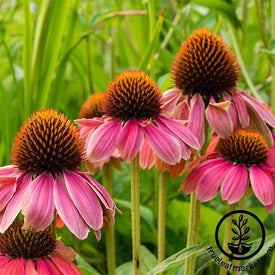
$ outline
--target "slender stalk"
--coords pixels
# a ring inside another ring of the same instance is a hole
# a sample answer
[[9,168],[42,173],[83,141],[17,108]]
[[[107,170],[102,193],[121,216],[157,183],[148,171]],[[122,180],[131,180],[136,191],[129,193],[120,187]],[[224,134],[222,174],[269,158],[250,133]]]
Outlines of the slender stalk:
[[[91,64],[90,46],[89,40],[89,36],[86,36],[86,53],[87,65],[87,69],[88,85],[89,89],[87,92],[87,97],[91,94],[93,94],[94,93],[92,77]],[[86,24],[86,28],[88,31],[89,27],[89,21],[90,5],[91,1],[90,0],[86,0],[85,18]]]
[[270,264],[269,266],[267,275],[274,275],[275,273],[275,254],[273,251],[273,253]]
[[[247,196],[245,193],[244,196],[239,200],[238,205],[238,210],[242,210],[246,209],[247,197]],[[238,260],[233,260],[233,264],[234,266],[238,266],[240,265],[240,261]],[[233,270],[232,275],[236,275],[240,273],[238,271],[234,271]]]
[[240,65],[241,70],[244,77],[251,92],[255,97],[257,99],[262,102],[262,100],[250,77],[244,62],[243,58],[239,45],[238,40],[236,36],[236,31],[231,27],[229,28],[232,42],[237,58]]
[[[116,255],[115,250],[116,252],[115,245],[115,231],[114,226],[107,226],[106,229],[106,240],[107,260],[108,274],[111,275],[115,275],[116,265]],[[105,188],[111,197],[113,197],[113,182],[112,167],[112,163],[110,162],[103,165],[103,184]]]
[[132,250],[134,269],[134,273],[135,275],[139,275],[140,273],[140,212],[140,208],[139,210],[140,204],[140,185],[139,164],[139,153],[131,162],[131,208],[132,230]]
[[166,216],[166,210],[167,190],[167,172],[162,172],[164,173],[159,173],[159,185],[158,212],[158,263],[162,262],[165,258],[165,236]]
[[[227,219],[226,222],[225,232],[224,235],[223,248],[228,254],[229,252],[228,244],[231,240],[231,233],[232,223],[231,219]],[[236,204],[232,204],[228,205],[228,213],[235,210],[236,206]],[[220,270],[219,275],[226,275],[227,273],[227,269],[223,267],[220,267]],[[223,255],[223,261],[224,261],[226,265],[229,261],[228,257],[225,255]]]
[[[274,112],[275,108],[275,65],[273,61],[272,70],[272,78],[271,95],[270,93],[271,101],[271,106]],[[274,39],[275,39],[275,0],[272,0],[271,3],[271,38]]]
[[[200,208],[201,202],[196,199],[196,195],[197,194],[193,193],[190,196],[190,204],[189,219],[188,228],[187,243],[186,247],[189,247],[194,245],[197,244],[198,240],[199,231],[200,215]],[[188,258],[187,259],[185,263],[184,274],[186,275],[195,274],[195,267],[196,257],[192,256]]]

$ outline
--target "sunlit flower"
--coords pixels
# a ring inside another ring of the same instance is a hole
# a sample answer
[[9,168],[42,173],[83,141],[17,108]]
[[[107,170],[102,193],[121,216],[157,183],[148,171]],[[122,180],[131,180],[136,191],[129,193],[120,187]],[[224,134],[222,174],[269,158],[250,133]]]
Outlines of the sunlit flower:
[[54,110],[40,110],[27,119],[16,136],[12,149],[12,154],[11,158],[14,164],[0,168],[0,232],[4,232],[10,225],[21,209],[25,217],[23,229],[35,228],[37,230],[43,230],[52,223],[56,211],[67,226],[80,240],[87,237],[90,227],[95,231],[96,237],[100,240],[100,229],[103,223],[103,214],[114,222],[115,204],[103,187],[86,173],[79,170],[84,154],[84,146],[75,127],[64,115]]
[[221,139],[217,145],[216,152],[203,156],[192,163],[187,169],[189,172],[183,182],[183,191],[187,194],[195,192],[199,200],[203,202],[208,201],[215,197],[220,189],[221,191],[222,200],[227,200],[228,204],[236,203],[245,193],[249,182],[258,200],[271,211],[272,203],[274,209],[275,189],[275,180],[274,178],[275,170],[270,161],[274,156],[274,149],[270,149],[262,135],[256,132],[248,130],[240,129],[233,133],[227,139]]
[[[104,114],[104,112],[102,108],[102,103],[104,98],[104,94],[95,93],[86,100],[83,104],[80,110],[79,114],[79,118],[90,119],[97,118],[101,118]],[[120,170],[122,169],[120,163],[121,162],[119,158],[120,156],[118,150],[114,150],[116,151],[109,157],[103,160],[92,162],[88,160],[85,161],[85,164],[88,170],[91,171],[95,172],[105,164],[111,161],[114,167]],[[86,142],[85,146],[86,148],[87,146],[87,142]]]
[[22,230],[22,222],[17,221],[8,228],[5,233],[0,234],[0,273],[3,274],[56,274],[82,274],[78,268],[73,262],[75,258],[76,254],[72,248],[66,246],[61,242],[56,240],[54,235],[47,229],[44,231],[35,232],[34,230]]
[[128,162],[132,160],[138,153],[144,141],[150,146],[158,157],[169,164],[174,164],[180,161],[181,158],[188,159],[191,153],[190,147],[195,149],[199,149],[199,144],[196,138],[190,130],[180,121],[169,119],[161,114],[162,108],[161,99],[162,95],[157,85],[148,75],[141,71],[135,70],[128,70],[121,73],[115,78],[109,86],[105,94],[103,105],[103,109],[106,115],[99,119],[81,119],[76,121],[80,128],[80,134],[86,140],[88,160],[93,161],[99,161],[108,157],[118,148],[121,158]]
[[235,88],[240,75],[240,70],[236,59],[231,51],[221,37],[211,33],[208,29],[198,29],[193,32],[182,45],[173,63],[171,70],[171,75],[177,89],[173,89],[168,91],[163,95],[166,102],[165,111],[173,112],[173,117],[177,119],[188,119],[188,126],[195,134],[202,145],[204,141],[204,126],[205,116],[213,130],[221,137],[225,138],[240,127],[245,128],[249,126],[254,127],[256,131],[262,133],[270,146],[272,145],[272,140],[271,133],[265,123],[273,127],[275,126],[275,117],[267,110],[255,99],[246,93]]

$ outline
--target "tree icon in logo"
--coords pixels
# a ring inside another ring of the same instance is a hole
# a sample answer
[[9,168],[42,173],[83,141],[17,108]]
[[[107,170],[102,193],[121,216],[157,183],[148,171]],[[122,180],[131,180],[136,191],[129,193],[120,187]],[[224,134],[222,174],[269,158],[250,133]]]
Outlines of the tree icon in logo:
[[232,219],[232,223],[237,227],[235,229],[233,226],[232,231],[235,235],[232,239],[234,241],[238,241],[238,243],[228,243],[228,247],[232,253],[236,254],[237,255],[244,255],[249,252],[252,246],[252,243],[248,244],[244,242],[249,239],[249,236],[246,235],[250,232],[250,227],[245,227],[248,221],[248,219],[243,219],[243,215],[240,215],[238,219],[238,222],[236,219]]

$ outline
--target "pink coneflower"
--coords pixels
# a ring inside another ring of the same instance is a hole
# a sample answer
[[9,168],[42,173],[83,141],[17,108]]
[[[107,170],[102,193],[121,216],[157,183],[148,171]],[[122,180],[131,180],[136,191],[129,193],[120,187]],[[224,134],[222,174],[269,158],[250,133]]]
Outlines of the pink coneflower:
[[190,164],[189,172],[183,182],[183,191],[187,194],[196,192],[197,198],[203,202],[208,201],[215,197],[220,189],[223,200],[227,200],[228,204],[236,203],[245,193],[249,182],[256,196],[265,207],[271,212],[271,205],[274,209],[275,189],[275,180],[274,178],[275,170],[270,163],[271,155],[275,153],[271,151],[262,135],[253,131],[240,129],[231,134],[228,138],[220,140],[217,146],[216,152],[201,157]]
[[195,149],[199,149],[199,144],[192,132],[179,121],[170,119],[161,114],[162,108],[160,90],[156,84],[146,73],[136,70],[128,70],[121,73],[114,79],[106,91],[103,103],[103,107],[105,114],[101,119],[81,119],[76,121],[80,128],[80,134],[86,140],[88,160],[93,161],[98,161],[108,158],[117,148],[123,160],[130,162],[138,153],[144,141],[146,141],[148,145],[160,159],[170,164],[174,164],[180,161],[181,158],[188,159],[191,153],[190,147]]
[[[104,114],[104,112],[102,108],[103,98],[104,100],[104,94],[95,93],[86,100],[81,107],[79,114],[79,118],[82,119],[82,118],[86,119],[101,118]],[[119,157],[121,157],[117,149],[112,155],[111,157],[95,162],[91,162],[87,160],[85,161],[85,165],[89,171],[96,172],[106,163],[110,162],[111,161],[114,167],[119,170],[122,170]],[[87,144],[86,142],[86,146],[87,148]]]
[[188,119],[188,126],[195,134],[202,145],[204,141],[204,126],[205,116],[213,130],[221,137],[225,138],[239,128],[246,128],[249,126],[262,133],[270,146],[272,142],[271,133],[265,123],[275,128],[275,117],[268,111],[255,99],[246,93],[235,88],[236,82],[238,81],[240,74],[239,66],[236,59],[231,51],[221,37],[211,33],[208,29],[198,29],[193,32],[182,45],[173,63],[171,70],[171,75],[175,83],[177,89],[173,89],[164,94],[166,101],[166,107],[173,111],[173,117],[177,119]]
[[61,242],[56,240],[54,235],[47,229],[44,231],[36,232],[33,230],[22,230],[22,221],[17,221],[8,228],[4,234],[0,234],[0,273],[5,275],[22,274],[77,274],[81,275],[81,273],[77,266],[73,263],[76,254],[72,248],[66,246]]
[[100,237],[100,229],[103,223],[103,215],[107,217],[113,222],[116,206],[103,187],[86,173],[79,170],[84,154],[84,146],[79,137],[76,127],[62,114],[54,110],[40,110],[27,119],[18,133],[12,148],[12,160],[14,164],[0,168],[0,232],[4,232],[10,225],[21,209],[25,217],[23,229],[35,228],[37,230],[43,230],[53,222],[56,209],[60,217],[71,231],[80,239],[86,238],[90,227],[94,230],[98,241]]

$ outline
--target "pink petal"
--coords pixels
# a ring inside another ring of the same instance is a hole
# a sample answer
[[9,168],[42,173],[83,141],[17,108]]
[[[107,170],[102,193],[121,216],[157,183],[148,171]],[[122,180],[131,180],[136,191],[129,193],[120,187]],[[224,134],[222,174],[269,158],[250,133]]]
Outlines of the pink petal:
[[89,226],[95,230],[99,230],[102,226],[103,222],[103,212],[98,198],[88,183],[81,176],[74,172],[68,171],[64,173],[64,178],[67,190],[72,200],[78,211],[82,217]]
[[239,119],[242,126],[242,128],[246,128],[249,124],[249,118],[246,105],[245,102],[239,94],[235,93],[234,93],[232,97],[233,101],[235,104],[238,116]]
[[2,267],[3,268],[7,263],[8,265],[8,263],[10,260],[10,258],[6,256],[2,256],[4,255],[1,253],[0,260],[0,271]]
[[[178,120],[187,121],[189,117],[190,113],[190,109],[189,104],[188,104],[186,99],[184,100],[183,100],[177,105],[173,114],[171,117]],[[169,115],[168,117],[170,117]]]
[[168,90],[162,94],[161,102],[162,108],[161,106],[162,112],[163,113],[164,113],[167,115],[172,112],[170,111],[176,106],[178,101],[182,95],[182,91],[178,89],[171,89],[169,90]]
[[18,168],[14,165],[8,165],[6,166],[0,167],[0,179],[2,175],[3,176],[6,176],[11,177],[16,176],[22,174],[22,172],[18,170]]
[[225,138],[231,134],[233,130],[233,124],[229,114],[229,108],[230,102],[228,101],[224,101],[226,102],[216,103],[210,103],[207,108],[206,111],[206,117],[209,123],[212,128],[221,138]]
[[1,176],[0,179],[0,212],[4,209],[16,190],[16,177],[9,177]]
[[21,264],[20,259],[14,258],[16,259],[12,259],[0,269],[0,273],[4,275],[22,275],[20,274],[20,270]]
[[[269,153],[267,163],[273,167],[275,168],[275,146],[274,146],[270,149]],[[273,144],[275,144],[275,133],[272,134],[273,140]]]
[[226,176],[228,172],[232,167],[232,164],[225,160],[223,160],[223,163],[216,165],[205,172],[198,182],[196,190],[197,198],[199,200],[202,202],[208,201],[215,197],[217,193],[222,182]]
[[57,254],[52,254],[50,257],[51,259],[58,268],[62,273],[63,274],[68,274],[72,275],[76,274],[77,275],[81,275],[81,273],[80,271],[74,263],[62,256],[56,255]]
[[99,230],[95,231],[94,232],[94,233],[98,242],[99,241],[101,240],[101,231]]
[[49,258],[45,258],[44,257],[43,262],[48,270],[49,270],[50,274],[55,275],[64,275],[64,273],[62,273],[52,260]]
[[166,162],[170,164],[175,164],[180,161],[181,157],[180,145],[177,139],[174,137],[165,133],[159,129],[159,128],[152,124],[147,127],[143,129],[145,136],[146,139],[148,143],[152,148],[159,158]]
[[95,118],[91,119],[84,118],[80,119],[77,119],[73,121],[80,127],[84,127],[92,129],[96,129],[97,128],[101,125],[104,124],[104,120],[101,118]]
[[76,256],[76,254],[73,248],[69,247],[68,247],[63,243],[60,241],[56,241],[56,245],[55,252],[71,260],[72,261],[74,261]]
[[159,123],[160,122],[164,125],[178,137],[185,143],[196,150],[198,150],[200,149],[200,145],[197,138],[194,135],[191,131],[191,130],[186,127],[180,122],[179,121],[167,118],[167,117],[160,116],[155,120]]
[[21,203],[23,199],[23,196],[27,188],[31,182],[32,180],[32,175],[28,174],[24,176],[19,177],[17,183],[17,187],[16,191],[13,196],[8,203],[5,209],[1,212],[0,217],[1,215],[0,222],[0,232],[2,233],[11,225],[15,218],[18,214],[21,208]]
[[275,128],[275,116],[270,112],[259,102],[257,100],[246,93],[245,92],[241,92],[242,98],[247,101],[250,105],[252,105],[257,112],[263,120],[267,122],[268,124],[274,128]]
[[251,166],[250,169],[250,182],[254,192],[256,196],[264,206],[267,206],[273,203],[274,197],[275,192],[273,183],[274,179],[270,176],[270,174],[264,171],[259,167],[255,166]]
[[128,120],[124,126],[123,127],[118,137],[117,142],[118,149],[120,153],[122,159],[126,161],[127,162],[131,161],[137,154],[140,149],[141,146],[143,141],[144,135],[141,128],[140,128],[138,123],[135,119],[133,120]]
[[271,132],[264,121],[263,120],[254,108],[248,104],[247,106],[247,110],[250,118],[250,123],[249,128],[250,128],[258,132],[263,135],[263,136],[267,142],[270,148],[273,147],[273,138]]
[[54,214],[55,208],[53,200],[53,192],[54,180],[51,174],[43,173],[36,178],[29,186],[25,193],[24,198],[22,205],[22,214],[25,215],[23,229],[35,228],[38,231],[43,230],[50,225],[54,218]]
[[139,158],[140,156],[140,165],[142,169],[148,168],[146,169],[151,169],[154,163],[154,153],[152,149],[151,149],[146,141],[145,139],[141,148]]
[[52,274],[48,268],[44,260],[45,259],[39,259],[41,258],[37,259],[36,258],[37,273],[40,275],[40,274],[43,275],[52,275]]
[[89,230],[88,226],[85,223],[77,210],[70,197],[67,190],[65,185],[64,178],[62,177],[56,177],[55,181],[54,182],[54,202],[58,213],[61,218],[73,234],[77,236],[78,238],[82,240],[86,238],[88,236]]
[[36,271],[34,263],[32,260],[27,260],[26,262],[25,269],[25,273],[29,275],[38,275],[38,273]]
[[[224,163],[224,160],[219,158],[215,159],[207,160],[201,164],[197,167],[192,169],[187,175],[184,180],[182,184],[182,189],[184,193],[188,195],[189,194],[194,193],[197,187],[197,185],[199,181],[204,174],[205,173],[213,167],[215,167]],[[194,160],[191,164],[194,162],[195,162],[196,164],[197,160]]]
[[201,146],[203,145],[205,138],[204,128],[205,124],[204,112],[205,112],[204,108],[205,108],[203,100],[201,96],[199,95],[194,95],[191,100],[190,102],[191,108],[191,110],[188,122],[188,127],[197,138]]
[[87,154],[90,162],[91,161],[99,161],[107,158],[111,156],[114,151],[115,151],[116,147],[117,138],[120,132],[122,127],[122,123],[116,119],[111,120],[107,121],[95,130],[91,136],[88,142],[87,149]]
[[227,200],[229,205],[230,204],[234,203],[240,200],[241,199],[245,192],[247,187],[248,181],[248,174],[247,169],[245,165],[238,164],[238,165],[232,167],[229,171],[224,181],[221,186],[222,200]]

